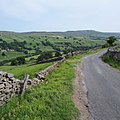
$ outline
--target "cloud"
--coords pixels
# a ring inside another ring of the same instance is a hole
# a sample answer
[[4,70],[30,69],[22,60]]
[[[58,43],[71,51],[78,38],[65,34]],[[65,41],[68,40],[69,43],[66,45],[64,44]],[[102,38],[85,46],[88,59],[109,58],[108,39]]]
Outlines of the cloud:
[[0,6],[0,10],[3,12],[5,13],[3,14],[9,15],[16,18],[24,20],[30,19],[32,15],[33,17],[33,18],[37,16],[39,14],[41,14],[45,12],[45,7],[41,4],[43,3],[41,3],[37,0],[10,0],[12,1],[8,0],[1,0]]
[[[120,12],[120,7],[119,9],[120,1],[118,0],[70,0],[0,0],[0,15],[3,14],[9,18],[15,19],[13,20],[20,23],[24,21],[24,25],[29,25],[37,27],[37,25],[39,30],[41,27],[45,29],[69,29],[67,28],[73,29],[77,29],[84,28],[86,29],[91,27],[98,28],[98,29],[104,27],[102,28],[107,29],[111,28],[108,26],[112,25],[112,29],[113,28],[120,26],[119,22],[120,20],[119,14]],[[9,24],[12,24],[10,20]],[[28,24],[25,23],[27,22]]]
[[33,19],[35,16],[35,18],[39,15],[46,14],[44,13],[49,12],[50,8],[51,9],[61,12],[65,12],[66,14],[66,12],[70,13],[71,11],[75,11],[76,9],[79,10],[80,13],[85,11],[82,10],[88,10],[95,8],[96,8],[102,4],[102,5],[109,2],[109,0],[78,0],[1,0],[0,6],[0,10],[6,14],[21,19],[30,19],[32,15]]

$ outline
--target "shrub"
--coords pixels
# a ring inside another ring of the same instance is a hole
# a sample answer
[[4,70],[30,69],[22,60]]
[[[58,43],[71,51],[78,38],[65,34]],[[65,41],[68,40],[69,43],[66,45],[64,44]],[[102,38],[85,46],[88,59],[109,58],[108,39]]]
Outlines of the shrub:
[[3,51],[2,56],[6,56],[6,55]]
[[114,36],[110,36],[107,41],[107,43],[111,46],[113,46],[113,43],[117,40]]
[[56,57],[62,56],[62,54],[58,51],[56,51],[55,56]]
[[11,65],[18,65],[25,64],[25,58],[23,57],[17,57],[16,59],[12,60]]
[[50,51],[46,52],[42,52],[38,58],[37,61],[47,60],[51,58],[53,58],[53,56],[52,52],[48,52]]

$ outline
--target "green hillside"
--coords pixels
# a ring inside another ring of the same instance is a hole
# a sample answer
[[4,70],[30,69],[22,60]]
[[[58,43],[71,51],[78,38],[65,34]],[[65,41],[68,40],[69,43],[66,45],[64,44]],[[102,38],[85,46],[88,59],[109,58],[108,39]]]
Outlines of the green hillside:
[[[39,54],[40,52],[47,51],[60,51],[67,50],[69,49],[74,51],[77,50],[81,50],[88,49],[92,47],[98,46],[105,43],[97,37],[96,40],[91,39],[90,37],[78,36],[68,36],[55,34],[37,33],[23,33],[5,32],[0,32],[0,53],[1,55],[4,50],[5,54],[9,56],[10,59],[11,57],[9,55],[10,51],[21,52],[20,54],[22,53],[26,55],[31,54]],[[8,60],[8,58],[7,56],[6,57],[1,57],[0,61],[7,58]],[[11,56],[14,57],[14,56],[15,55]],[[15,56],[16,58],[16,55]]]
[[[47,51],[51,52],[52,56],[54,57],[56,52],[58,52],[61,54],[73,51],[75,51],[82,50],[80,51],[88,50],[92,48],[98,47],[104,44],[106,39],[102,40],[97,37],[95,38],[97,39],[91,39],[91,37],[83,36],[72,36],[73,34],[70,36],[62,34],[56,33],[46,33],[42,32],[38,33],[34,32],[28,33],[24,33],[6,32],[0,32],[0,70],[5,70],[3,71],[9,72],[15,74],[15,76],[19,78],[19,79],[23,79],[23,74],[27,73],[26,72],[32,76],[33,77],[35,73],[35,72],[39,72],[39,67],[41,67],[41,69],[46,67],[48,65],[45,65],[42,67],[38,65],[32,65],[37,63],[37,60],[38,56]],[[20,60],[22,59],[23,60],[22,64],[15,61],[18,59]],[[17,68],[14,66],[17,65]],[[34,72],[31,71],[34,70]]]

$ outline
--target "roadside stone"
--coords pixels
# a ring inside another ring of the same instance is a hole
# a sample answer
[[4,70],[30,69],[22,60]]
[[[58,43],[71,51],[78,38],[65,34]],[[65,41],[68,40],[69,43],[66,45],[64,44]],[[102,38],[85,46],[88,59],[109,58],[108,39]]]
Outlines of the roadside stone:
[[4,84],[0,84],[0,89],[4,88],[6,86]]

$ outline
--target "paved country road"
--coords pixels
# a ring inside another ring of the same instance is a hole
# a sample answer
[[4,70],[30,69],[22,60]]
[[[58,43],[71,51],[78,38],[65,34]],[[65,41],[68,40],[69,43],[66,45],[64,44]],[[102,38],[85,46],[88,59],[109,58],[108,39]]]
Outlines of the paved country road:
[[89,109],[93,118],[93,120],[120,120],[120,72],[110,67],[106,64],[102,62],[102,61],[99,57],[104,53],[106,52],[104,51],[102,51],[98,53],[84,58],[83,63],[84,64],[83,71],[85,77],[85,81],[88,91],[88,95]]

